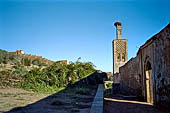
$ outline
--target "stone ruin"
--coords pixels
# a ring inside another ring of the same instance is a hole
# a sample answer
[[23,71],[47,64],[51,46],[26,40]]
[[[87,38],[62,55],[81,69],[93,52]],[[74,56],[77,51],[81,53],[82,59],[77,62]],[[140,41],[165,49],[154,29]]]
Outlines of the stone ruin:
[[[157,106],[161,106],[164,102],[163,106],[170,106],[170,24],[167,25],[167,26],[158,33],[148,40],[139,49],[135,58],[132,58],[122,66],[119,67],[119,71],[118,72],[114,74],[114,82],[118,83],[120,87],[120,92],[125,94],[134,95],[141,97],[147,102]],[[118,62],[114,62],[114,66],[116,63]]]

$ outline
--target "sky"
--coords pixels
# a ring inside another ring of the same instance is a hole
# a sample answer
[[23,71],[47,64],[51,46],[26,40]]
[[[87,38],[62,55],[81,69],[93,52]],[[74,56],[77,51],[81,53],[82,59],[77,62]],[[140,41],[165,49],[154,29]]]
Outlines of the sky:
[[0,49],[10,51],[14,51],[20,49],[24,50],[26,54],[31,54],[44,57],[54,61],[63,60],[67,60],[75,62],[80,56],[82,62],[87,62],[89,61],[95,64],[97,70],[98,69],[108,72],[113,72],[112,40],[116,39],[116,29],[113,24],[119,20],[122,24],[122,38],[128,40],[128,59],[136,56],[136,53],[139,47],[143,44],[150,38],[170,23],[170,0],[144,0],[140,1],[130,0],[0,0]]

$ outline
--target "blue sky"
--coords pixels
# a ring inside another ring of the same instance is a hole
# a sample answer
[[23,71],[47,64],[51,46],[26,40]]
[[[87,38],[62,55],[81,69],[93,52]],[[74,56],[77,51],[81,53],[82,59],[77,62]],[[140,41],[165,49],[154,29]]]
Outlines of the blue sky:
[[141,45],[145,43],[145,41],[165,27],[170,21],[170,1],[162,0],[150,0],[141,2],[132,0],[72,0],[0,0],[0,48],[9,51],[14,51],[17,49],[21,49],[25,50],[25,53],[30,54],[38,55],[55,61],[60,60],[66,59],[70,61],[76,61],[78,57],[82,57],[81,61],[90,61],[94,63],[97,67],[95,68],[105,71],[112,71],[113,60],[112,59],[112,40],[116,38],[116,30],[112,23],[118,21],[122,22],[123,28],[123,33],[122,31],[123,38],[128,39],[128,55],[129,59],[136,56],[136,52]]

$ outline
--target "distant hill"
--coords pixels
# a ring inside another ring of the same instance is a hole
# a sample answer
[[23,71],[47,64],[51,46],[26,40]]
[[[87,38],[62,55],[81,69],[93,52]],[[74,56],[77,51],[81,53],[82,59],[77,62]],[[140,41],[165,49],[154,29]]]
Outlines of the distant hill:
[[44,92],[55,91],[61,88],[66,87],[70,84],[74,84],[75,82],[80,80],[90,75],[96,71],[93,64],[90,62],[79,62],[80,58],[75,62],[70,62],[69,64],[67,60],[58,61],[56,62],[43,58],[42,56],[38,56],[26,54],[25,55],[23,50],[18,50],[15,52],[8,52],[4,50],[0,50],[0,88],[11,87],[16,87],[34,91],[39,92]]

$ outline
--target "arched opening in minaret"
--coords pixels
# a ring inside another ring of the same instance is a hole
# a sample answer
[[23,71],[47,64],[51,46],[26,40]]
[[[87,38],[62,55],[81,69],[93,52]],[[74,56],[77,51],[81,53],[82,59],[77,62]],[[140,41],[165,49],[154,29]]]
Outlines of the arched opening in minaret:
[[123,52],[122,57],[122,61],[125,62],[125,54]]
[[145,65],[145,72],[146,86],[146,100],[148,103],[152,103],[153,105],[153,89],[152,76],[152,68],[151,64],[149,60],[146,60]]
[[120,62],[121,61],[121,57],[119,53],[117,55],[117,62]]

